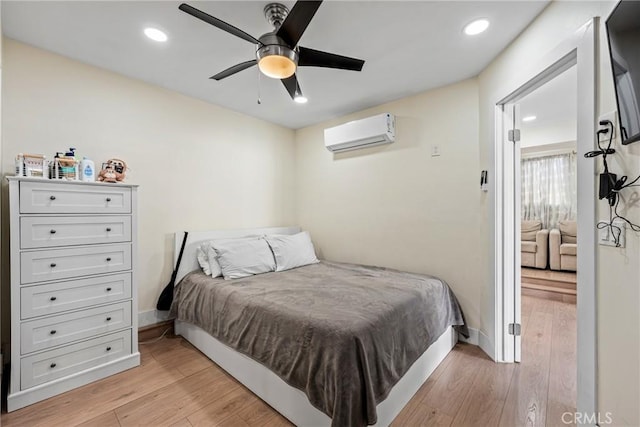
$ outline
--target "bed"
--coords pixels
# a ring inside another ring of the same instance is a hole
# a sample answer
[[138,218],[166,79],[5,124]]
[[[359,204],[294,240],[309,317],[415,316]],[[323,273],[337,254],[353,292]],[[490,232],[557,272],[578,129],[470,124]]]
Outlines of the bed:
[[[172,314],[176,316],[176,334],[181,335],[293,423],[304,426],[336,426],[389,425],[428,377],[458,341],[456,328],[464,328],[464,320],[454,295],[445,283],[436,278],[379,268],[322,261],[318,263],[282,272],[266,273],[241,279],[229,280],[207,276],[199,270],[195,254],[196,249],[203,241],[263,234],[296,234],[299,228],[282,228],[216,231],[190,233],[178,274]],[[183,233],[177,233],[175,245],[181,244]]]

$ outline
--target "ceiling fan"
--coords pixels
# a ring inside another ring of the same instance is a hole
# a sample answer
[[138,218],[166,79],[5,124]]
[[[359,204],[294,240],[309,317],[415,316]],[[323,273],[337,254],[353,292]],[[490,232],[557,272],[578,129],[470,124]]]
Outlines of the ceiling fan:
[[298,102],[306,102],[306,98],[302,94],[295,72],[298,66],[312,66],[357,71],[361,71],[365,61],[335,54],[298,46],[298,42],[323,1],[308,1],[302,0],[296,2],[290,11],[286,6],[278,3],[271,3],[264,7],[265,18],[275,27],[273,31],[264,34],[257,39],[236,27],[184,3],[179,6],[180,10],[229,33],[256,45],[256,59],[243,62],[218,73],[210,78],[218,81],[256,65],[264,75],[281,80],[292,99]]

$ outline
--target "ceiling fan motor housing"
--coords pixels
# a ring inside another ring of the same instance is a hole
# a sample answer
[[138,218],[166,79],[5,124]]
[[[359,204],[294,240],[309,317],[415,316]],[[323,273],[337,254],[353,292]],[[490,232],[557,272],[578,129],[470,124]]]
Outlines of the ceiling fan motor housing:
[[289,77],[295,73],[298,62],[298,52],[294,49],[289,48],[285,41],[273,32],[262,35],[259,39],[261,44],[257,46],[256,56],[260,70],[267,76],[280,79]]

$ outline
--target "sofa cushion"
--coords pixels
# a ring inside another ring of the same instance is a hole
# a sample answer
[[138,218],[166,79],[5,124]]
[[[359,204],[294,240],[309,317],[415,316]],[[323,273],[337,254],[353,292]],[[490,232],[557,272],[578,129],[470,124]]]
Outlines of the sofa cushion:
[[576,221],[558,221],[558,227],[560,231],[561,235],[561,239],[562,243],[566,243],[575,244],[577,243],[577,225]]
[[568,243],[564,243],[560,245],[560,254],[563,255],[568,255],[577,256],[577,244]]
[[535,242],[536,238],[536,233],[542,229],[542,224],[540,220],[533,220],[527,221],[523,220],[521,223],[521,241],[531,241]]
[[521,252],[536,253],[537,251],[537,244],[536,242],[526,241],[521,241]]

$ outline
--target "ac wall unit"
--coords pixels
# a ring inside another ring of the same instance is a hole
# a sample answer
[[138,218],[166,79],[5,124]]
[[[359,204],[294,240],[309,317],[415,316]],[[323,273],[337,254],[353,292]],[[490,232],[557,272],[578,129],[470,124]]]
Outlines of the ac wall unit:
[[389,113],[384,113],[378,115],[363,119],[350,122],[334,127],[325,129],[324,134],[325,145],[328,150],[334,152],[339,152],[362,148],[391,143],[395,141],[395,116]]

